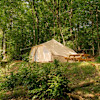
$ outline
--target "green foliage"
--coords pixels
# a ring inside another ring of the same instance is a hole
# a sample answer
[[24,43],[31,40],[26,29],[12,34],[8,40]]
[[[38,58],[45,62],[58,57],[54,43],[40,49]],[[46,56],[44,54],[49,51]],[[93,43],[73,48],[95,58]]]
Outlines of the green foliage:
[[[54,99],[59,100],[57,99],[64,100],[69,100],[67,95],[65,94],[69,92],[75,93],[78,91],[82,91],[82,93],[97,93],[100,91],[99,86],[100,88],[100,82],[98,72],[96,68],[97,67],[92,66],[91,63],[92,62],[87,62],[69,63],[62,63],[58,62],[56,68],[55,63],[47,63],[43,64],[37,63],[19,62],[18,61],[15,65],[9,64],[13,66],[7,67],[5,68],[7,69],[1,68],[0,69],[0,76],[1,74],[0,81],[0,100],[17,99],[23,98],[23,100],[26,99],[42,99],[46,100],[47,99]],[[97,84],[93,84],[89,86],[75,88],[75,90],[71,91],[70,88],[77,85],[85,82],[89,82],[91,80],[95,80]],[[12,71],[14,70],[14,72],[12,72],[9,76],[9,71]],[[16,68],[18,67],[18,73],[16,69]],[[4,76],[7,75],[7,77]],[[70,81],[70,82],[68,81],[69,79]],[[97,100],[99,99],[94,99]],[[6,74],[5,72],[6,70]],[[11,85],[12,83],[12,87]],[[9,70],[8,69],[9,67]]]
[[[20,59],[23,57],[20,55],[24,54],[23,55],[27,52],[30,52],[26,50],[28,49],[23,50],[23,52],[20,51],[21,49],[28,48],[33,46],[47,41],[53,38],[62,43],[65,41],[65,45],[77,50],[79,49],[77,48],[84,49],[92,49],[94,45],[95,51],[99,52],[99,47],[100,27],[99,28],[100,22],[99,18],[100,16],[99,11],[100,7],[99,0],[61,0],[57,1],[49,0],[30,0],[32,1],[26,0],[18,0],[12,1],[14,0],[9,0],[6,2],[2,0],[0,2],[0,49],[3,49],[3,40],[5,40],[6,46],[6,52],[14,59]],[[2,54],[2,52],[0,52],[0,57]]]
[[16,85],[17,78],[16,77],[12,71],[11,74],[9,77],[7,77],[8,82],[7,80],[4,85],[7,86],[8,89],[11,89],[15,87]]
[[17,72],[19,73],[14,73],[12,72],[10,76],[7,76],[5,83],[3,85],[4,88],[10,89],[14,90],[13,89],[16,87],[20,86],[27,87],[28,91],[32,98],[45,99],[63,99],[67,97],[68,97],[67,94],[68,92],[72,92],[71,91],[68,85],[69,81],[68,80],[64,75],[63,71],[61,70],[62,68],[62,66],[59,66],[59,62],[57,61],[55,61],[54,64],[51,63],[47,64],[49,63],[45,64],[42,64],[41,66],[38,64],[33,64],[33,66],[28,67],[21,65],[24,67],[20,67],[19,71]]
[[100,62],[100,56],[97,57],[97,62]]
[[28,63],[29,59],[29,53],[28,52],[22,55],[22,59],[23,61],[27,61]]
[[55,67],[58,67],[59,65],[59,61],[55,59],[54,62]]
[[72,41],[68,41],[66,45],[71,48],[73,48],[73,42]]

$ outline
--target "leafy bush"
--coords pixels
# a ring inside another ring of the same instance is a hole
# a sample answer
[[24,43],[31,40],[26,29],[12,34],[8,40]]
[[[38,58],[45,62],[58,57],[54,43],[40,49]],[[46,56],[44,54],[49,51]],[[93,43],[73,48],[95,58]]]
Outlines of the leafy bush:
[[29,53],[26,53],[22,55],[22,59],[23,61],[27,61],[28,63],[29,59]]
[[69,87],[68,86],[68,82],[69,82],[67,78],[64,75],[61,69],[62,69],[60,65],[59,67],[59,63],[60,62],[56,61],[53,63],[49,63],[40,65],[38,64],[33,64],[33,68],[32,66],[28,67],[25,66],[20,68],[18,72],[19,73],[11,73],[11,75],[9,76],[7,76],[7,80],[5,82],[4,88],[5,87],[8,89],[13,89],[18,86],[22,86],[27,87],[28,91],[28,92],[33,99],[37,98],[40,99],[62,99],[68,97],[67,94],[67,93],[71,91]]
[[55,59],[54,62],[55,67],[58,67],[59,65],[59,61]]
[[97,57],[97,62],[100,62],[100,56]]

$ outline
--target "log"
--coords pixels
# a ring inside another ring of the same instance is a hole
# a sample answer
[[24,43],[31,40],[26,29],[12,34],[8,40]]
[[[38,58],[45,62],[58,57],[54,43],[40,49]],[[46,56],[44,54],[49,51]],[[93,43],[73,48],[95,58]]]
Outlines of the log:
[[72,90],[78,88],[88,86],[95,83],[95,81],[91,80],[93,81],[81,83],[78,85],[74,85],[76,86],[71,87]]
[[69,93],[67,95],[71,98],[80,100],[84,100],[81,96]]

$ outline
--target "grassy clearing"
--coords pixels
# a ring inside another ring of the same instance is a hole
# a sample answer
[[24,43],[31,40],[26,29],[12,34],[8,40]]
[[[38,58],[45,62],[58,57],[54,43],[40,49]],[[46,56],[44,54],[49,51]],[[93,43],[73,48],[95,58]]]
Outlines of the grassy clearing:
[[73,93],[79,95],[80,95],[84,98],[88,100],[99,100],[100,98],[100,77],[98,73],[99,71],[100,73],[100,70],[99,70],[94,66],[91,65],[92,62],[83,62],[79,63],[74,63],[70,64],[70,68],[69,66],[66,72],[68,76],[67,76],[71,83],[70,84],[71,88],[72,87],[76,85],[79,85],[80,83],[91,82],[89,81],[94,80],[95,82],[95,83],[90,85],[76,88]]
[[[76,88],[75,89],[72,93],[74,94],[81,95],[84,99],[91,100],[99,100],[100,96],[99,93],[100,95],[100,80],[99,76],[100,77],[98,73],[99,72],[97,68],[96,70],[96,67],[91,65],[92,62],[81,62],[77,63],[59,63],[60,66],[60,70],[63,72],[65,77],[67,77],[70,82],[69,85],[71,87],[78,85],[81,83],[88,82],[92,80],[93,80],[96,82],[90,85]],[[0,68],[0,73],[1,77],[0,78],[0,84],[1,83],[6,79],[5,76],[6,75],[10,75],[10,71],[11,72],[13,71],[15,73],[16,73],[22,68],[26,66],[26,67],[30,67],[32,68],[33,66],[42,67],[45,65],[49,66],[53,66],[52,65],[51,63],[45,64],[41,64],[33,63],[35,64],[30,64],[26,62],[22,62],[18,61],[20,62],[16,61],[18,62],[11,62],[9,65],[11,66],[7,66],[4,68]],[[31,97],[30,96],[27,91],[28,90],[24,88],[19,86],[19,87],[14,88],[14,90],[10,90],[10,91],[5,89],[1,90],[0,93],[0,98],[1,100],[5,99],[6,100],[6,99],[11,100],[9,99],[14,98],[16,99],[17,97],[17,100],[25,100],[23,99],[27,98],[27,100]],[[1,84],[0,85],[1,88]]]
[[74,85],[79,83],[83,81],[97,80],[96,79],[98,78],[98,74],[96,68],[92,66],[91,67],[91,63],[81,62],[83,63],[74,63],[70,64],[70,67],[69,65],[67,71],[66,69],[66,74],[67,76],[65,77],[69,77],[68,78],[71,82],[72,84],[70,85]]

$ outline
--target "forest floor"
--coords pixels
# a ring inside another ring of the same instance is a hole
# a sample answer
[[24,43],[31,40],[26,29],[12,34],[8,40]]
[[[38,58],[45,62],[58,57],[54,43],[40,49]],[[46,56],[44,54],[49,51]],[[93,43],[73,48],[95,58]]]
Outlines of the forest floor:
[[[64,63],[61,65],[66,66],[66,65],[68,66],[66,70],[66,75],[68,76],[66,76],[70,82],[69,85],[73,90],[71,94],[67,94],[71,97],[72,95],[72,98],[74,97],[78,100],[100,100],[100,64],[95,62],[77,62],[75,63]],[[27,90],[25,88],[21,87],[18,87],[13,90],[14,91],[8,90],[0,90],[0,100],[30,100],[28,97]],[[5,75],[9,75],[12,71],[16,73],[17,72],[19,67],[22,62],[20,61],[12,61],[12,62],[3,67],[0,67],[0,83],[5,82]],[[27,99],[26,98],[25,96],[27,95]],[[1,84],[0,85],[0,89],[1,88]],[[73,99],[71,100],[75,100],[75,99]]]

